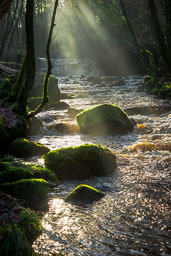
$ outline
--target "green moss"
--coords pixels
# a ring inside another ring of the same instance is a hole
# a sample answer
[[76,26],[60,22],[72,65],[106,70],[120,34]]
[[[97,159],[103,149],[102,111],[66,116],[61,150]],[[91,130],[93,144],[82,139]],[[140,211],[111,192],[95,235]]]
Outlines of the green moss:
[[36,142],[32,142],[24,138],[19,138],[15,140],[11,143],[11,144],[9,149],[10,153],[14,155],[14,156],[21,157],[27,157],[37,155],[42,155],[48,152],[50,150],[47,147],[41,144]]
[[66,202],[75,203],[91,203],[100,199],[104,196],[104,194],[100,192],[96,189],[90,186],[83,184],[81,184],[75,188],[65,199]]
[[0,184],[4,183],[17,181],[21,179],[25,179],[42,178],[46,180],[47,181],[51,181],[57,184],[58,182],[58,180],[54,172],[42,166],[32,165],[27,165],[12,161],[14,162],[0,162]]
[[115,105],[107,104],[105,104],[86,110],[77,115],[76,118],[77,121],[79,126],[82,133],[100,135],[110,134],[114,135],[119,134],[124,134],[128,132],[133,130],[133,124],[132,122],[126,113],[119,107]]
[[8,135],[7,135],[5,127],[3,121],[1,114],[0,116],[0,155],[4,153],[6,149],[8,142]]
[[41,232],[41,227],[38,220],[36,213],[31,210],[25,208],[20,206],[16,200],[16,199],[6,194],[2,194],[0,197],[0,201],[1,209],[0,207],[1,214],[0,219],[1,223],[0,228],[0,255],[7,256],[11,255],[20,256],[33,256],[34,254],[31,245],[34,240]]
[[0,185],[0,190],[2,190],[2,191],[10,194],[18,199],[23,200],[23,201],[26,206],[30,206],[35,208],[39,208],[41,201],[43,201],[46,197],[49,190],[48,182],[42,179],[22,179],[14,182],[6,183]]
[[57,177],[66,179],[67,178],[86,178],[94,176],[100,176],[105,175],[112,174],[116,168],[116,158],[114,154],[108,149],[104,147],[98,145],[90,144],[86,144],[76,147],[71,147],[54,150],[49,152],[45,155],[43,157],[46,167],[52,170],[56,173]]

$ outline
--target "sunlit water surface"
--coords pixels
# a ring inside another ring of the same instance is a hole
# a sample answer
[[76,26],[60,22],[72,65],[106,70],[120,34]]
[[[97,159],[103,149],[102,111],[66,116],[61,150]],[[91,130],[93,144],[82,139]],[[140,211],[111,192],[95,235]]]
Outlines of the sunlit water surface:
[[[142,256],[151,255],[171,255],[171,230],[170,193],[171,181],[170,177],[171,173],[171,156],[169,150],[171,146],[171,115],[168,109],[161,108],[161,111],[153,112],[146,111],[142,114],[133,114],[132,116],[139,126],[133,132],[123,136],[112,136],[94,137],[76,133],[64,135],[59,134],[53,129],[48,129],[54,122],[58,123],[62,122],[70,125],[75,124],[75,120],[70,118],[66,110],[62,111],[50,110],[39,114],[39,118],[43,120],[45,128],[45,134],[38,137],[31,137],[32,141],[37,140],[52,149],[89,143],[101,144],[109,147],[116,153],[118,167],[114,176],[100,177],[95,177],[89,180],[72,180],[61,182],[49,195],[49,211],[45,213],[42,222],[44,229],[43,233],[35,242],[33,246],[36,252],[46,255],[53,253],[57,255],[61,252],[65,255],[85,255],[96,256],[100,255],[105,256],[116,255],[138,255]],[[100,77],[99,82],[91,82],[85,77],[66,77],[60,78],[59,85],[61,92],[70,94],[72,99],[64,100],[72,107],[78,109],[86,109],[104,103],[117,104],[125,109],[130,107],[145,106],[168,106],[169,102],[159,100],[140,89],[144,78],[136,76],[128,77]],[[80,183],[84,183],[94,187],[105,193],[105,197],[93,204],[85,206],[77,206],[66,203],[63,199]],[[147,150],[135,146],[133,150],[128,150],[127,147],[141,142],[151,142],[153,146]],[[116,81],[121,80],[121,85],[115,86]],[[42,159],[31,159],[34,161],[42,163]]]

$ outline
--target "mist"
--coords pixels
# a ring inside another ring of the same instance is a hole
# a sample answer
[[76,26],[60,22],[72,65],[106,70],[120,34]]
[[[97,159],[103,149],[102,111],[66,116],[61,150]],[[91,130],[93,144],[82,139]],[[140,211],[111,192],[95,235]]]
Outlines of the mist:
[[[139,59],[136,52],[134,54],[130,47],[132,47],[129,32],[129,30],[126,36],[113,23],[113,27],[106,26],[106,20],[109,18],[104,16],[102,21],[99,16],[95,15],[102,12],[101,11],[97,4],[95,7],[89,3],[87,4],[83,1],[77,1],[73,3],[66,1],[62,8],[59,8],[56,22],[58,30],[58,32],[54,38],[53,45],[60,45],[58,58],[71,59],[87,60],[95,62],[98,68],[105,74],[125,74],[136,73],[140,71],[140,65],[137,66]],[[54,48],[53,51],[54,54]]]

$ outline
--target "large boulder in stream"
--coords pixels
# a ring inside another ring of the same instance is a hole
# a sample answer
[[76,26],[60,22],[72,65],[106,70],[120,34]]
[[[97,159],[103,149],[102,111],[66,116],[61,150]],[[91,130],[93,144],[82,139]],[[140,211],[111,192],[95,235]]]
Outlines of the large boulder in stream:
[[83,204],[92,203],[93,201],[97,201],[101,199],[104,195],[104,194],[100,192],[96,189],[90,186],[83,184],[81,184],[75,188],[65,199],[66,202],[76,204]]
[[82,112],[76,116],[76,119],[82,133],[88,134],[99,135],[105,135],[109,134],[114,135],[121,134],[125,134],[133,130],[134,126],[133,127],[133,123],[126,113],[118,106],[114,105],[106,104],[104,104],[87,110]]
[[116,168],[116,157],[112,151],[107,148],[103,147],[99,145],[89,144],[84,144],[84,145],[73,147],[64,148],[53,150],[49,152],[43,156],[44,162],[46,167],[54,171],[59,179],[71,179],[78,178],[80,179],[89,178],[93,176],[101,176],[113,174]]

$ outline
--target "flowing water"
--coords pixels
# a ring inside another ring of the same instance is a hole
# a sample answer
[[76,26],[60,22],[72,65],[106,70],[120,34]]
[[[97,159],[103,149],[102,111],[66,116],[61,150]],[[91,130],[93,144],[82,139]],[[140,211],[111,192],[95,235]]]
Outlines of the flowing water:
[[[58,111],[54,109],[40,113],[39,117],[43,121],[45,129],[45,135],[30,138],[44,144],[53,149],[90,143],[101,144],[110,148],[116,153],[118,167],[113,176],[97,177],[87,180],[72,180],[62,182],[49,193],[49,210],[42,219],[43,233],[38,237],[33,246],[36,252],[46,255],[57,254],[68,255],[106,256],[115,255],[138,255],[142,256],[151,255],[171,255],[170,189],[171,185],[171,113],[169,109],[169,102],[160,100],[146,93],[142,89],[143,78],[139,76],[120,77],[122,76],[108,77],[98,76],[94,78],[85,76],[79,77],[60,77],[59,84],[61,92],[70,95],[71,99],[64,100],[73,108],[86,109],[104,103],[116,104],[125,109],[129,108],[130,115],[137,122],[137,128],[132,132],[123,136],[101,136],[97,137],[80,134],[76,128],[71,134],[59,134],[53,127],[54,123],[65,123],[69,126],[77,127],[74,119],[69,116],[67,110]],[[76,206],[65,202],[64,197],[81,183],[87,184],[96,188],[106,194],[101,200],[90,205]],[[41,163],[42,159],[32,159]]]

